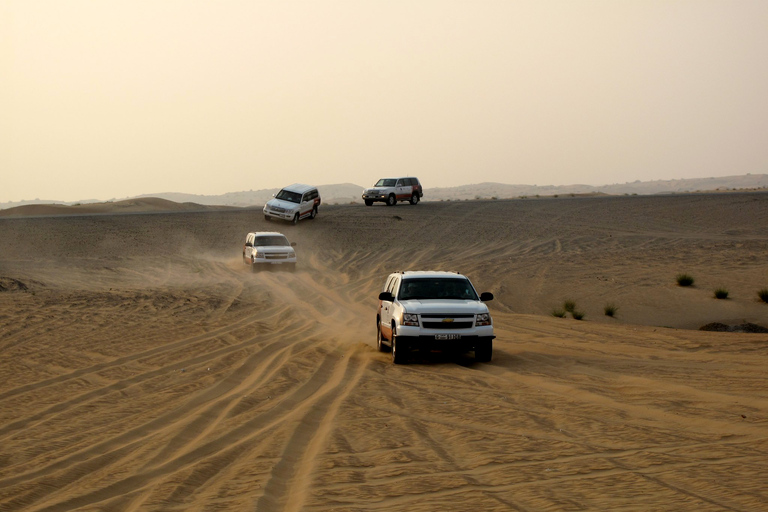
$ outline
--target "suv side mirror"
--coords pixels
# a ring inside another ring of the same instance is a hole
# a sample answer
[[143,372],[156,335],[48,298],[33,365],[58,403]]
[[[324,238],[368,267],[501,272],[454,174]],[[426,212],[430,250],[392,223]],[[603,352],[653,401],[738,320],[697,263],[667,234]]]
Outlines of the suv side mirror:
[[495,298],[494,297],[492,293],[488,292],[482,292],[480,296],[480,301],[486,302],[491,301]]
[[393,295],[389,292],[381,292],[378,297],[379,300],[384,301],[392,302],[395,300],[394,299]]
[[295,247],[297,245],[296,242],[291,242],[290,245],[291,247]]

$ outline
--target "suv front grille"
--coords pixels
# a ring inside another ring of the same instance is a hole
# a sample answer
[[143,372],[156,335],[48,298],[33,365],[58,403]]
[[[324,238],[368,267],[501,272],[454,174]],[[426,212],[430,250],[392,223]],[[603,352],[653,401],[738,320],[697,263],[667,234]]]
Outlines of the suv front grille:
[[448,318],[474,318],[475,314],[449,314],[445,313],[443,314],[420,314],[421,318],[441,318],[439,319]]
[[286,253],[268,253],[264,255],[265,259],[286,259],[288,258],[288,254]]
[[464,321],[460,322],[445,322],[427,321],[422,323],[423,327],[427,329],[442,329],[440,330],[449,329],[467,329],[473,327],[473,322],[468,322]]

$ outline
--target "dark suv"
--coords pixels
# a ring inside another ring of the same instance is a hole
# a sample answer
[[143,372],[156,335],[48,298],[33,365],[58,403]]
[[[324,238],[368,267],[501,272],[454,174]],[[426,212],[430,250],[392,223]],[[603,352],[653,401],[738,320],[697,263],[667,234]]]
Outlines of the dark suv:
[[417,177],[401,177],[399,178],[385,178],[381,179],[371,188],[367,189],[363,192],[362,197],[366,205],[370,206],[375,202],[385,202],[388,206],[392,206],[396,205],[398,201],[408,201],[413,205],[417,205],[423,195],[423,189]]

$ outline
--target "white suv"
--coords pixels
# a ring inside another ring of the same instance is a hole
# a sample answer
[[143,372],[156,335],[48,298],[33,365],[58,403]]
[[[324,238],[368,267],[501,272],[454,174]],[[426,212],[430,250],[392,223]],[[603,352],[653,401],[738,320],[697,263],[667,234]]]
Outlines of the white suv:
[[247,235],[245,243],[243,247],[243,262],[252,267],[252,271],[255,272],[262,268],[278,266],[293,271],[296,265],[296,254],[293,248],[297,244],[288,242],[287,238],[283,234],[276,232],[252,232]]
[[492,355],[492,341],[495,337],[492,321],[486,302],[493,300],[493,294],[486,292],[479,295],[467,277],[458,273],[429,271],[407,271],[390,274],[380,294],[377,315],[377,348],[381,351],[391,351],[394,364],[402,364],[410,350],[419,349],[464,352],[474,351],[475,361],[490,362]]
[[295,225],[301,219],[307,218],[314,219],[318,213],[318,208],[321,203],[321,199],[317,188],[308,185],[300,184],[294,184],[280,190],[273,199],[267,202],[263,209],[266,221],[275,218],[290,221]]
[[417,177],[401,177],[399,178],[382,178],[371,188],[364,190],[362,197],[367,207],[370,206],[375,202],[385,202],[388,206],[392,206],[396,205],[398,201],[408,201],[413,205],[417,205],[423,196],[423,189]]

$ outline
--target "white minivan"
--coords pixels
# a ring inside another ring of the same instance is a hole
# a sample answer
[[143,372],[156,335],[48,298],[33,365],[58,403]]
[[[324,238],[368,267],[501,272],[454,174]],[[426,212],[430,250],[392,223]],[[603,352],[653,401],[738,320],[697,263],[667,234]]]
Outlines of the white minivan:
[[317,216],[319,207],[321,200],[319,193],[316,187],[297,183],[281,189],[263,208],[265,219],[269,221],[273,218],[285,220],[289,221],[295,224],[301,219],[307,218],[313,219]]

